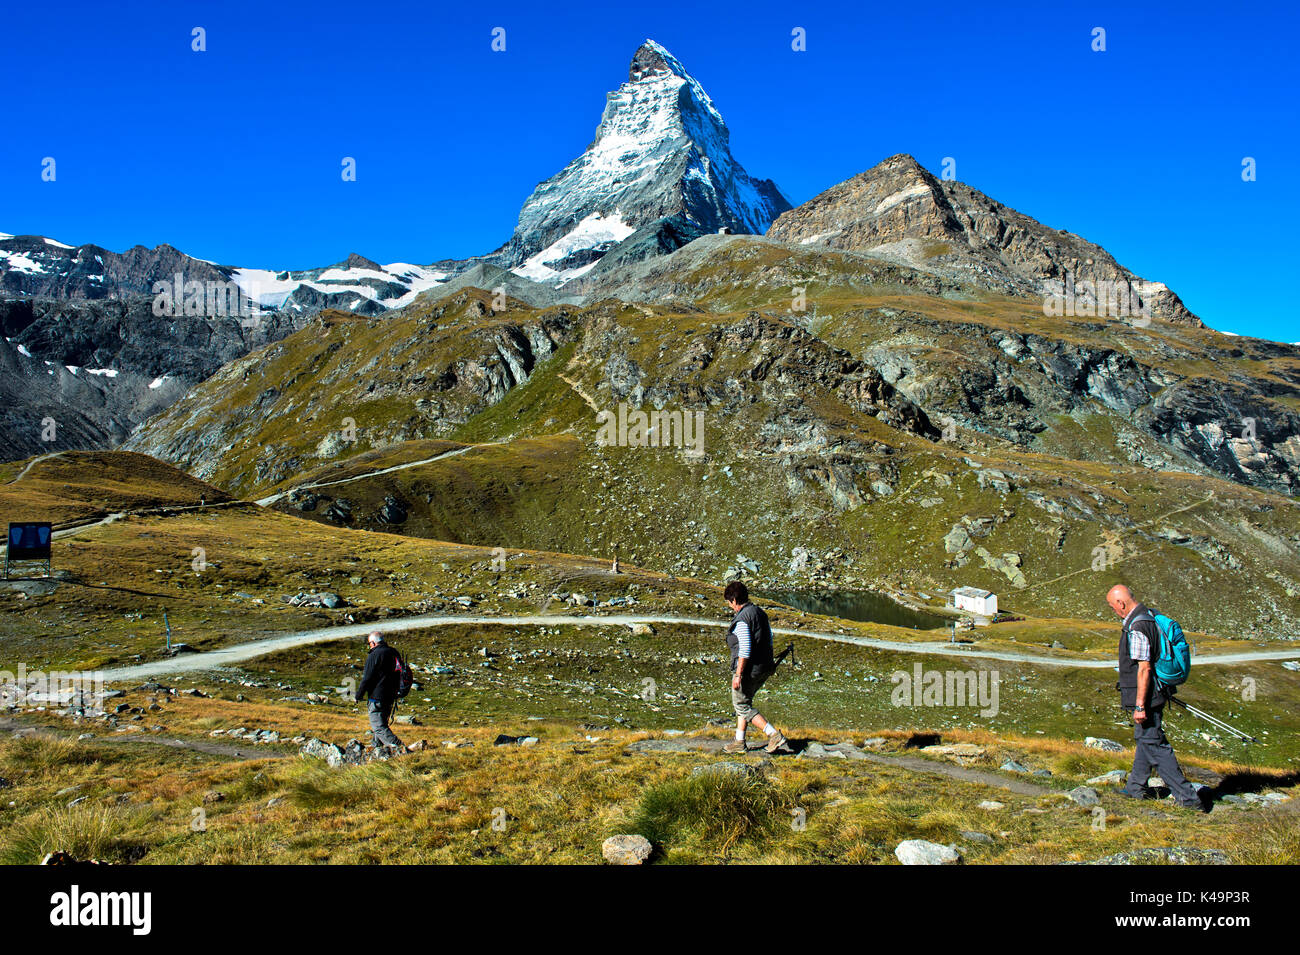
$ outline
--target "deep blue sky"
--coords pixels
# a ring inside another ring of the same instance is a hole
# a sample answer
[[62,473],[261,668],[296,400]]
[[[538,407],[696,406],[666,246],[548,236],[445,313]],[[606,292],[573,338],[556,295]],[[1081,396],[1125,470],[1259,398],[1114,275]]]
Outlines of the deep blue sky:
[[[318,2],[105,3],[9,4],[0,43],[6,90],[0,165],[0,232],[44,234],[72,244],[92,242],[114,249],[167,242],[197,257],[250,267],[299,268],[333,263],[354,250],[379,261],[424,262],[491,251],[509,236],[525,196],[588,145],[609,92],[625,79],[630,56],[647,35],[668,47],[708,90],[732,131],[732,151],[753,175],[773,178],[795,204],[897,152],[908,152],[937,174],[945,156],[955,157],[957,178],[1027,214],[1100,243],[1137,274],[1165,282],[1218,329],[1289,341],[1300,339],[1292,288],[1296,284],[1297,14],[1292,5],[1172,3],[1136,11],[1124,3],[890,4],[522,3],[475,4]],[[797,25],[807,30],[808,51],[792,52],[789,33]],[[357,158],[358,182],[340,181],[343,156]],[[207,28],[207,53],[190,51],[193,26]],[[507,28],[507,52],[490,51],[491,29]],[[39,180],[44,156],[57,159],[57,182]],[[1258,160],[1258,181],[1240,179],[1245,155]],[[1107,29],[1107,52],[1089,49],[1096,25]]]

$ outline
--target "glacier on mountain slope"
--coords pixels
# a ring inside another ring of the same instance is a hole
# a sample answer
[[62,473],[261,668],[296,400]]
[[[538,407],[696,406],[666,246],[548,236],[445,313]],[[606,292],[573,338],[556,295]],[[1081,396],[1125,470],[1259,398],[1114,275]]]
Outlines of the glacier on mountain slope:
[[[364,268],[329,267],[325,269],[296,272],[278,272],[273,270],[241,268],[233,270],[231,277],[250,300],[261,308],[281,309],[297,289],[304,287],[323,294],[342,294],[351,293],[390,309],[409,304],[420,292],[446,282],[448,272],[407,263],[395,263],[381,267],[383,271]],[[362,283],[366,281],[403,286],[407,290],[398,296],[381,297],[376,288]]]

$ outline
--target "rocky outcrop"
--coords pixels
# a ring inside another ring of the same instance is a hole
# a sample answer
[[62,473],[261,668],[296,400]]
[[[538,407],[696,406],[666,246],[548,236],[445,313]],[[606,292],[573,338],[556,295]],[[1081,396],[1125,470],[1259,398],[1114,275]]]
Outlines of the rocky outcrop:
[[[1255,388],[1232,382],[1187,379],[1168,386],[1143,411],[1142,419],[1161,440],[1192,457],[1211,470],[1245,484],[1291,493],[1300,487],[1300,416],[1281,404],[1264,399]],[[1300,396],[1299,390],[1291,398]]]
[[737,322],[715,325],[675,351],[675,360],[649,374],[622,352],[622,336],[616,332],[603,334],[596,328],[588,334],[584,355],[601,360],[612,399],[636,404],[705,406],[730,412],[761,401],[771,412],[756,439],[760,448],[788,453],[826,448],[823,422],[807,406],[816,393],[833,395],[854,411],[877,417],[894,428],[935,439],[939,434],[922,409],[887,382],[876,368],[827,343],[803,329],[754,310]]
[[[1066,282],[1079,289],[1081,305],[1088,301],[1095,310],[1098,300],[1085,283],[1119,283],[1139,293],[1139,304],[1126,314],[1139,315],[1146,308],[1152,316],[1187,325],[1202,325],[1171,290],[1159,283],[1147,283],[1122,266],[1102,248],[1064,230],[1051,229],[960,182],[938,179],[911,157],[901,153],[830,189],[776,219],[766,236],[787,243],[868,252],[921,269],[966,280],[1006,294],[1042,297],[1045,282]],[[1100,298],[1103,313],[1110,304],[1104,293]]]
[[186,281],[225,282],[230,279],[231,269],[193,258],[166,244],[151,249],[138,245],[118,254],[92,244],[74,247],[39,236],[26,235],[0,238],[0,294],[12,298],[97,299],[117,299],[153,294],[155,281],[172,281],[176,273],[184,274]]

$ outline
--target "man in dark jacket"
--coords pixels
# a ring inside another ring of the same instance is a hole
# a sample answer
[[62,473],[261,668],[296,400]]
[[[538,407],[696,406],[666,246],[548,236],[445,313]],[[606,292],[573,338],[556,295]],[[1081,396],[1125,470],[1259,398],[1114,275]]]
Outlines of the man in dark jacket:
[[388,747],[405,748],[389,727],[389,720],[395,703],[400,677],[398,652],[386,643],[379,631],[370,632],[367,639],[369,650],[362,680],[356,691],[355,698],[358,703],[368,697],[368,717],[376,748]]
[[1152,613],[1134,598],[1128,587],[1116,584],[1107,594],[1107,603],[1123,620],[1118,651],[1119,680],[1116,685],[1121,695],[1121,706],[1132,711],[1135,728],[1135,759],[1123,793],[1133,798],[1143,799],[1154,798],[1147,785],[1151,769],[1155,768],[1179,806],[1201,810],[1206,808],[1199,794],[1186,779],[1162,729],[1162,715],[1167,699],[1156,678],[1154,664],[1159,655],[1160,641],[1159,629]]
[[736,739],[724,746],[724,751],[730,753],[746,752],[745,737],[747,724],[752,723],[768,737],[766,752],[790,751],[787,740],[779,730],[766,721],[753,705],[753,696],[775,669],[771,631],[767,615],[762,609],[750,603],[746,586],[740,581],[731,581],[725,586],[724,597],[735,615],[726,637],[730,652],[730,665],[733,708],[737,716]]

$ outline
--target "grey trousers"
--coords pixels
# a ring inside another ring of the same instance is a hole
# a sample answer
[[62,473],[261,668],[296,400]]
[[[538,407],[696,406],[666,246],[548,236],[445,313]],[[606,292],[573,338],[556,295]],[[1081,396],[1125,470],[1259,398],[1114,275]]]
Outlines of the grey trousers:
[[1164,733],[1162,720],[1163,710],[1162,706],[1148,709],[1146,724],[1135,724],[1134,736],[1136,749],[1134,761],[1125,789],[1128,794],[1140,798],[1147,793],[1147,782],[1154,768],[1177,802],[1185,806],[1199,806],[1199,797],[1180,769],[1173,750]]
[[368,712],[369,724],[372,731],[375,747],[386,746],[402,747],[403,745],[388,726],[393,707],[393,702],[383,703],[377,700],[371,699],[368,705]]

